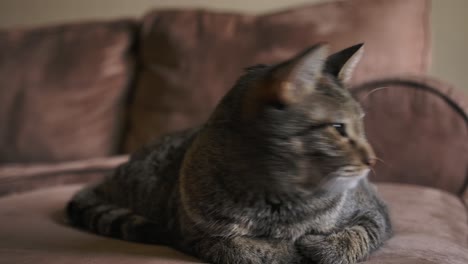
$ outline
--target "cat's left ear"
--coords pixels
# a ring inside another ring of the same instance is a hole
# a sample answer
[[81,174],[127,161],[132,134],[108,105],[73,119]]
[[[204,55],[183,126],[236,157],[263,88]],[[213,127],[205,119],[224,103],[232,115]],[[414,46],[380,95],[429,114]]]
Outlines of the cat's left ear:
[[327,58],[325,68],[325,72],[329,73],[338,78],[342,83],[347,84],[351,78],[354,70],[361,58],[363,54],[364,48],[363,49],[364,43],[359,44],[355,45],[340,51],[332,55]]

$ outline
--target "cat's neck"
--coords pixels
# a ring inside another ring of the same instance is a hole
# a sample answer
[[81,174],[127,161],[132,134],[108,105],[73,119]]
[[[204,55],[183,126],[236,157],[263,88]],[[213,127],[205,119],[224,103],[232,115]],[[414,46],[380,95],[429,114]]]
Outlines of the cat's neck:
[[345,176],[335,177],[324,182],[320,183],[319,188],[323,190],[323,192],[330,193],[330,194],[337,193],[342,193],[355,188],[361,181],[367,180],[367,172],[362,172],[364,173],[354,176]]

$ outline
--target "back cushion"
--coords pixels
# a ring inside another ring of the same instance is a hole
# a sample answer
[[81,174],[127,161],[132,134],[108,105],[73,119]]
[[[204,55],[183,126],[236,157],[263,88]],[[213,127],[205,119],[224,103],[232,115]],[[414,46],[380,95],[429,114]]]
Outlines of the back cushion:
[[135,28],[131,21],[117,21],[106,23],[92,23],[58,26],[27,30],[0,31],[0,163],[21,162],[49,162],[105,156],[117,152],[123,113],[123,103],[133,71],[134,60],[130,51]]
[[357,69],[353,80],[354,84],[386,76],[407,73],[419,74],[425,73],[428,67],[430,50],[428,21],[429,5],[427,0],[352,0],[305,6],[278,13],[257,16],[221,13],[197,10],[179,11],[153,11],[144,18],[141,34],[140,60],[142,64],[135,95],[131,104],[129,133],[126,142],[126,151],[132,151],[153,138],[157,138],[166,133],[197,125],[205,121],[213,108],[242,72],[242,68],[259,63],[271,63],[281,61],[309,46],[321,41],[329,41],[333,51],[361,42],[365,42],[365,56]]

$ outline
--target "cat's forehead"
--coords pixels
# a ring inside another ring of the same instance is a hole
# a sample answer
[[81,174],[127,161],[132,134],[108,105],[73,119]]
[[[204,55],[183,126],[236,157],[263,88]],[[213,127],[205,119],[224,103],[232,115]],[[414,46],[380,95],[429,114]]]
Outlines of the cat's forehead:
[[339,104],[324,101],[320,102],[315,102],[308,107],[305,111],[309,119],[319,122],[345,122],[362,119],[364,115],[362,111],[359,106],[351,103]]
[[304,102],[304,107],[308,113],[307,114],[312,120],[324,120],[329,119],[333,120],[356,119],[360,119],[364,116],[364,112],[358,102],[354,100],[350,92],[343,87],[339,82],[330,78],[324,78],[317,84],[316,91],[309,96]]

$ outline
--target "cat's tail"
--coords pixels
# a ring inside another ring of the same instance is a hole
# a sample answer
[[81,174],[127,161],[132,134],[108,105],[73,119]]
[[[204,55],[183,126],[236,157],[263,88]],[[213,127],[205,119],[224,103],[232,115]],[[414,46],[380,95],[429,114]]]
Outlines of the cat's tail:
[[143,217],[134,213],[128,209],[117,206],[102,199],[95,193],[94,188],[86,188],[77,193],[66,206],[66,213],[71,224],[75,226],[98,234],[115,238],[137,242],[146,243],[167,244],[168,240],[168,236],[154,222],[150,221]]

